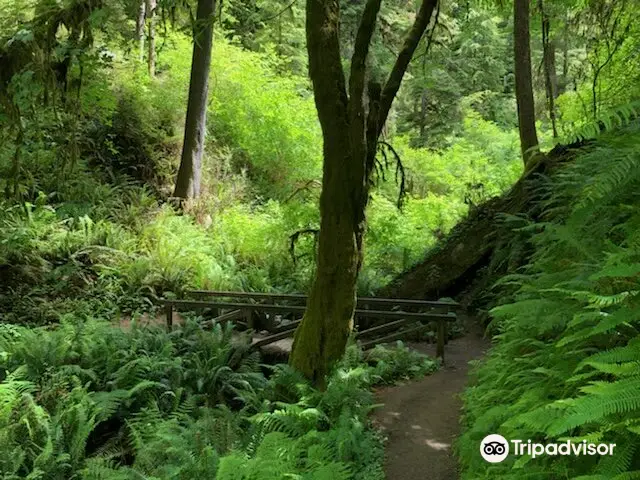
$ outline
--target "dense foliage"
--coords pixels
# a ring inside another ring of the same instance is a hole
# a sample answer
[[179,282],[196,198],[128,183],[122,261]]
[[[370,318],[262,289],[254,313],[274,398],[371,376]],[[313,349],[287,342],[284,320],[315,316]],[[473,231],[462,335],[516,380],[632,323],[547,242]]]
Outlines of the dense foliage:
[[[9,281],[1,287],[7,318],[35,322],[55,320],[57,314],[75,310],[85,293],[93,308],[134,310],[149,309],[149,301],[168,292],[178,293],[189,288],[297,291],[307,290],[314,263],[314,236],[302,235],[290,252],[290,236],[301,230],[318,228],[317,200],[321,141],[310,95],[301,93],[307,84],[299,77],[276,75],[271,69],[272,56],[245,51],[218,41],[212,71],[212,95],[204,193],[200,199],[187,207],[190,216],[180,215],[163,201],[175,166],[188,74],[188,41],[177,34],[168,40],[159,59],[163,73],[153,80],[135,67],[136,61],[116,58],[81,91],[82,108],[74,135],[82,138],[74,165],[65,166],[70,146],[66,140],[56,138],[62,131],[47,110],[34,112],[32,129],[25,129],[26,144],[20,148],[20,173],[11,180],[16,147],[6,143],[0,151],[0,188],[16,190],[20,202],[8,201],[1,206],[2,265]],[[517,135],[487,122],[468,106],[462,136],[441,152],[411,148],[409,138],[399,136],[395,142],[408,176],[403,210],[396,207],[398,193],[393,171],[386,173],[372,199],[366,261],[360,280],[360,292],[368,295],[420,259],[425,249],[443,236],[470,207],[508,187],[519,174]]]
[[311,479],[381,478],[381,437],[370,428],[366,416],[373,406],[371,386],[405,377],[409,378],[433,371],[438,365],[400,345],[394,349],[375,348],[366,360],[358,347],[352,345],[332,376],[324,393],[315,390],[297,373],[283,365],[261,368],[257,351],[251,351],[246,336],[235,333],[230,325],[204,330],[193,320],[171,334],[158,327],[141,327],[134,321],[129,329],[114,328],[109,322],[69,316],[55,329],[29,328],[6,325],[0,326],[0,437],[2,478],[99,479],[172,478],[277,479],[295,475]]
[[[179,296],[190,288],[307,293],[315,267],[323,141],[309,80],[303,3],[287,0],[230,0],[219,4],[209,87],[208,117],[201,196],[179,204],[171,197],[180,155],[189,82],[195,1],[160,0],[154,18],[138,18],[142,2],[125,0],[0,0],[0,285],[0,475],[3,479],[264,478],[381,478],[382,439],[367,423],[373,404],[371,386],[432,373],[435,363],[405,347],[375,349],[366,357],[352,345],[320,393],[287,366],[263,366],[242,335],[219,325],[206,332],[192,319],[173,332],[136,324],[141,313],[155,319],[157,298]],[[541,0],[531,3],[531,41],[537,127],[542,149],[593,137],[558,174],[542,182],[544,215],[536,223],[528,218],[505,218],[503,231],[518,231],[509,247],[532,254],[527,264],[487,293],[497,305],[490,314],[494,345],[465,395],[464,433],[457,445],[464,478],[533,478],[628,479],[640,477],[639,450],[638,226],[640,35],[637,4],[630,0]],[[487,200],[507,190],[523,174],[514,92],[512,1],[442,1],[406,73],[383,134],[384,143],[367,212],[364,264],[358,279],[358,294],[372,294],[415,264],[462,219]],[[490,433],[545,442],[569,438],[618,444],[615,457],[512,457],[498,466],[485,463],[477,451],[481,438]],[[388,71],[415,16],[414,2],[384,0],[371,44],[369,73],[374,81]],[[348,67],[365,1],[341,1],[342,61]]]
[[[555,176],[545,206],[550,221],[525,226],[536,252],[521,273],[503,278],[501,293],[516,292],[502,297],[502,303],[493,309],[491,328],[495,333],[495,344],[487,358],[477,370],[477,384],[466,391],[464,424],[466,431],[459,443],[459,453],[464,466],[464,478],[557,478],[612,479],[635,478],[640,470],[637,453],[640,446],[638,426],[640,407],[638,296],[638,176],[640,131],[637,125],[603,137],[595,144],[584,148],[577,161]],[[600,457],[570,456],[512,457],[498,465],[487,464],[480,456],[478,445],[488,433],[499,433],[508,439],[529,439],[543,443],[558,443],[565,441],[617,444],[615,455]]]

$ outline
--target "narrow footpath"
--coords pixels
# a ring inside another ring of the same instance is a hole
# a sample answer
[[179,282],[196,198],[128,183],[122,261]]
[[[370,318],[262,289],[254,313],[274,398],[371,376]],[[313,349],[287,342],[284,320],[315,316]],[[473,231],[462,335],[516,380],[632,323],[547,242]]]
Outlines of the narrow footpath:
[[[462,404],[459,396],[463,391],[468,380],[469,361],[481,358],[491,343],[483,338],[481,328],[470,323],[466,336],[450,341],[445,348],[445,366],[435,373],[420,380],[377,390],[377,401],[385,405],[373,414],[374,423],[389,437],[385,445],[385,469],[387,480],[455,480],[459,478],[456,460],[452,450],[454,441],[460,432],[459,420]],[[430,355],[435,355],[435,346],[420,344],[408,344],[412,348]]]

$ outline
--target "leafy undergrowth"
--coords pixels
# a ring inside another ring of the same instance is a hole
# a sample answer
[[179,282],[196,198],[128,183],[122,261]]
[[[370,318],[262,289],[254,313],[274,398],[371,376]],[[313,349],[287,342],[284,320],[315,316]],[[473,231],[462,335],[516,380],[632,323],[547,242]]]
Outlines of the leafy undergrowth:
[[68,316],[55,328],[0,325],[0,469],[4,479],[30,478],[63,479],[213,478],[224,479],[382,479],[382,438],[368,424],[367,415],[373,407],[372,385],[424,374],[436,369],[436,363],[399,345],[397,349],[376,348],[366,360],[360,348],[352,344],[332,375],[324,392],[313,389],[299,374],[285,365],[263,366],[243,336],[234,334],[231,326],[202,330],[193,319],[170,333],[156,327],[133,325],[127,332],[106,322]]
[[401,379],[406,380],[423,376],[432,373],[436,370],[437,366],[430,358],[420,353],[405,346],[402,341],[397,341],[395,348],[391,349],[381,345],[378,345],[366,355],[366,360],[371,366],[373,375],[377,383],[392,384]]
[[[632,125],[621,131],[603,136],[598,143],[585,149],[576,161],[554,178],[545,207],[549,221],[524,227],[521,232],[528,233],[536,253],[522,272],[503,279],[501,291],[506,299],[492,311],[495,344],[487,358],[477,369],[477,384],[465,392],[464,433],[458,444],[464,479],[545,479],[617,480],[640,478],[640,300],[640,127]],[[480,441],[488,434],[500,434],[508,440],[517,439],[544,444],[570,441],[579,442],[617,444],[612,456],[590,456],[544,455],[535,457],[510,455],[502,464],[486,463],[479,454]]]

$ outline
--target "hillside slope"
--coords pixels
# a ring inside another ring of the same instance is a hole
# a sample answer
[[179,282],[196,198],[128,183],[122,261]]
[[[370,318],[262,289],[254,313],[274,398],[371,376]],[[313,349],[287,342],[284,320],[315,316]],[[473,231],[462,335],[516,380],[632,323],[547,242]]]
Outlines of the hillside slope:
[[[603,135],[576,155],[575,161],[554,172],[544,184],[544,201],[538,203],[537,221],[523,222],[517,233],[525,237],[530,252],[517,273],[502,277],[491,293],[496,307],[491,310],[490,331],[495,333],[493,346],[476,372],[477,383],[466,390],[464,401],[463,434],[457,445],[464,479],[575,479],[604,480],[640,478],[640,323],[638,319],[640,282],[640,125],[636,123],[625,128]],[[490,434],[500,434],[509,441],[517,439],[545,445],[570,441],[576,444],[616,444],[614,455],[539,455],[535,457],[510,454],[502,463],[490,464],[481,457],[479,447],[483,438]]]
[[518,233],[513,231],[515,217],[521,217],[521,225],[528,220],[537,220],[540,216],[540,204],[546,198],[548,191],[545,187],[545,179],[557,172],[559,167],[574,160],[577,153],[588,148],[586,141],[569,145],[558,145],[527,170],[509,191],[472,209],[467,217],[454,228],[445,240],[427,253],[423,261],[399,276],[379,292],[381,296],[422,299],[427,298],[455,297],[467,304],[478,300],[495,276],[512,270],[521,264],[526,258],[525,246],[517,242]]

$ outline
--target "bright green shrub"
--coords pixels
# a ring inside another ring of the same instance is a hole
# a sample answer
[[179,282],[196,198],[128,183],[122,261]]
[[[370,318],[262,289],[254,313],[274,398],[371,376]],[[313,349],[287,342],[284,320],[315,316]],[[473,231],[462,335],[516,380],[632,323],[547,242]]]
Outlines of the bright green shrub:
[[372,196],[368,211],[368,228],[365,240],[365,256],[364,267],[359,279],[359,294],[371,294],[422,259],[427,250],[446,235],[469,210],[492,197],[501,194],[516,181],[523,169],[517,132],[503,130],[496,125],[483,119],[475,111],[468,109],[464,121],[464,137],[451,139],[452,144],[448,148],[437,151],[424,148],[412,148],[407,137],[397,137],[391,142],[399,155],[405,170],[407,194],[401,211],[396,208],[398,188],[392,166],[386,174],[386,181],[382,181]]
[[[210,85],[211,101],[208,123],[209,134],[218,141],[231,147],[236,165],[248,168],[249,174],[262,193],[277,198],[292,193],[295,189],[310,180],[319,178],[321,173],[321,136],[314,103],[308,88],[307,80],[300,77],[288,77],[277,73],[269,66],[274,62],[266,55],[246,51],[228,44],[221,38],[216,40],[213,56]],[[170,46],[162,55],[169,68],[164,74],[167,78],[161,82],[171,90],[186,91],[191,53],[190,41],[184,36],[172,36]]]

